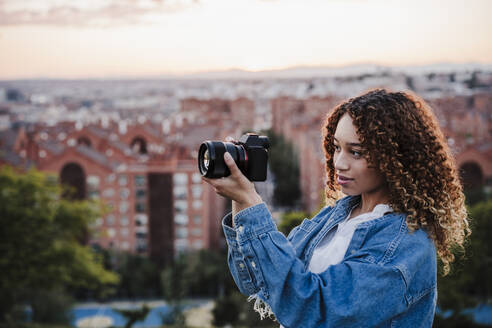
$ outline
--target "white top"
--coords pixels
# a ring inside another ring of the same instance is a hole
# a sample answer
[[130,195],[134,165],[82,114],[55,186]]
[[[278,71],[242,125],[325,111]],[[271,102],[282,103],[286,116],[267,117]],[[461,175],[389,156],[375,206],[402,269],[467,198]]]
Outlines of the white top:
[[331,229],[319,243],[314,250],[309,266],[309,271],[317,274],[325,271],[328,267],[328,266],[340,263],[344,257],[350,243],[355,230],[360,223],[381,217],[386,213],[393,211],[392,207],[386,204],[379,204],[374,207],[373,211],[361,214],[353,218],[349,219],[352,209],[346,218]]

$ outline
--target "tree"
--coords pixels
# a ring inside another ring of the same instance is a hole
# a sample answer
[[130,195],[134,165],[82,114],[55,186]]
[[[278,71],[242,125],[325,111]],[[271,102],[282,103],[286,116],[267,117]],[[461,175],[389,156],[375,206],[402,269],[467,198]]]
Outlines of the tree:
[[278,229],[286,236],[288,235],[293,228],[301,224],[304,219],[306,218],[310,218],[310,217],[309,213],[303,212],[288,212],[283,215],[280,221],[280,223]]
[[274,196],[273,201],[275,205],[282,206],[293,207],[299,202],[301,194],[299,176],[300,178],[299,163],[298,156],[292,144],[286,141],[282,136],[276,134],[271,130],[263,132],[268,136],[270,144],[269,153],[269,161],[270,169],[275,177]]
[[112,254],[117,263],[115,269],[121,278],[120,283],[117,288],[117,293],[118,297],[127,298],[146,298],[160,296],[160,292],[161,288],[159,272],[157,265],[146,256],[127,253]]
[[86,201],[70,201],[61,198],[61,189],[54,177],[32,169],[23,175],[6,166],[0,169],[0,287],[0,321],[8,320],[10,311],[19,305],[31,303],[29,298],[32,291],[48,291],[60,289],[80,288],[97,289],[107,291],[106,287],[118,282],[118,278],[115,274],[104,269],[100,257],[95,254],[89,246],[80,243],[89,229],[90,223],[100,216],[102,208],[98,203]]
[[189,290],[190,286],[188,278],[185,274],[186,268],[186,254],[182,254],[175,259],[173,264],[167,266],[161,273],[161,280],[164,298],[169,304],[171,308],[171,312],[170,315],[163,319],[163,324],[171,324],[184,325],[185,319],[183,312],[183,301],[185,297],[189,295]]
[[492,200],[475,204],[469,210],[469,215],[471,223],[472,234],[466,245],[464,253],[456,249],[454,253],[456,257],[453,269],[449,275],[444,277],[439,275],[438,280],[438,305],[441,310],[451,310],[454,316],[458,316],[462,314],[463,310],[467,308],[472,308],[480,304],[490,304],[492,293],[492,240],[490,237],[492,234],[492,222],[490,218],[492,215]]
[[235,290],[229,294],[216,300],[214,308],[212,312],[214,317],[213,322],[214,325],[220,327],[227,326],[252,327],[266,327],[271,328],[280,326],[277,321],[276,323],[272,317],[261,319],[259,314],[254,311],[253,306],[254,301],[248,302],[246,296],[242,295],[239,291]]

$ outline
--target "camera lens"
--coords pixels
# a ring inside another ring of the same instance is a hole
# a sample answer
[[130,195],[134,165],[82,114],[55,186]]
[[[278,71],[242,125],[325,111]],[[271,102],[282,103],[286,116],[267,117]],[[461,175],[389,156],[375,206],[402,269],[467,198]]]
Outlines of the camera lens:
[[204,154],[203,157],[203,165],[204,169],[208,170],[210,159],[210,157],[208,149],[207,149]]
[[210,178],[217,178],[229,176],[230,172],[223,158],[225,151],[229,152],[239,168],[245,174],[247,167],[247,154],[243,146],[229,142],[211,141],[204,141],[199,148],[198,161],[199,171],[204,176]]

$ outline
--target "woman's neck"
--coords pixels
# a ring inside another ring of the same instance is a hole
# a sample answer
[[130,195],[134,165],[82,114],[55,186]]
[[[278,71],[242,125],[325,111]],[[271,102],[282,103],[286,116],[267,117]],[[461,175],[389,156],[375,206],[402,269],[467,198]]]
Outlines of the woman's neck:
[[362,193],[360,202],[357,207],[353,209],[353,213],[352,217],[365,213],[372,212],[375,206],[379,204],[389,204],[389,193],[385,190],[379,190],[369,193]]

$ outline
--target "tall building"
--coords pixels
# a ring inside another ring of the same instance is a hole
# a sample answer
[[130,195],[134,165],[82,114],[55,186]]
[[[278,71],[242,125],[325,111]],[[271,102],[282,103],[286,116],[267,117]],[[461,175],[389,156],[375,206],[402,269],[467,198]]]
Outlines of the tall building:
[[122,128],[121,124],[110,122],[87,125],[63,122],[54,126],[36,124],[3,131],[2,137],[11,151],[11,157],[2,156],[2,163],[18,166],[33,164],[41,171],[54,173],[63,184],[72,187],[64,191],[64,196],[76,199],[100,199],[108,210],[95,222],[94,233],[88,242],[107,248],[149,255],[160,263],[168,263],[176,253],[194,249],[217,248],[220,244],[219,221],[224,213],[225,199],[219,196],[206,184],[202,182],[197,163],[197,150],[201,140],[217,138],[217,126],[196,125],[182,124],[178,129],[173,121],[174,135],[167,134],[151,123],[129,125]]

